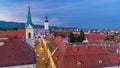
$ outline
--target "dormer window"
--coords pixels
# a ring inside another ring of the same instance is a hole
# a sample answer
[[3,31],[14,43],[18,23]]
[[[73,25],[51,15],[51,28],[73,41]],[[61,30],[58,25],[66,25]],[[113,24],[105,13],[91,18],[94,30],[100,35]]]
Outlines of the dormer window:
[[0,46],[3,46],[4,44],[4,42],[0,42]]
[[77,63],[78,66],[82,64],[81,63],[79,60]]
[[55,59],[58,60],[59,60],[59,56],[56,56]]
[[97,63],[102,64],[102,60],[101,59],[97,61],[99,62]]

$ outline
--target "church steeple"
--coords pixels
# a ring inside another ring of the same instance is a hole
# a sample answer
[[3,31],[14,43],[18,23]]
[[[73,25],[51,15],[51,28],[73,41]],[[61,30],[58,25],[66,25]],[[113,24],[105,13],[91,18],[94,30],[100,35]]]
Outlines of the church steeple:
[[26,27],[27,29],[28,25],[31,25],[33,27],[31,16],[30,8],[30,4],[28,7],[28,11],[27,22]]
[[26,36],[25,39],[26,37],[26,42],[32,47],[34,47],[34,30],[31,17],[30,8],[30,4],[28,7],[28,11],[27,22],[25,26],[26,30]]

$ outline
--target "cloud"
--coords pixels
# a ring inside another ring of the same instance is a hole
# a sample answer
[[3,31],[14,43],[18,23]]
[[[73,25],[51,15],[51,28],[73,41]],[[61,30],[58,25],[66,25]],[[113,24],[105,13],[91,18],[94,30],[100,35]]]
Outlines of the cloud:
[[[33,23],[38,24],[43,24],[46,15],[47,16],[48,16],[50,24],[50,25],[59,26],[67,26],[84,27],[93,27],[97,28],[94,25],[98,26],[101,21],[101,24],[105,25],[107,24],[103,24],[109,22],[109,26],[110,25],[114,24],[113,22],[117,22],[116,25],[119,21],[120,22],[118,19],[120,16],[120,0],[30,0],[31,10],[32,17]],[[22,22],[26,22],[28,9],[28,1],[26,0],[10,0],[12,1],[6,0],[0,0],[0,20]],[[104,26],[102,27],[106,27],[108,26]]]
[[60,26],[64,24],[62,23],[65,23],[60,20],[56,18],[53,18],[49,20],[49,25],[52,26]]

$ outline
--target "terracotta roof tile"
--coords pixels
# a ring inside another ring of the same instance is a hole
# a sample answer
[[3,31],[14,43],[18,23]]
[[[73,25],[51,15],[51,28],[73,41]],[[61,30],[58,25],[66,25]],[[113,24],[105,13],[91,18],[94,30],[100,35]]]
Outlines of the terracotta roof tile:
[[100,42],[102,40],[104,40],[105,35],[101,34],[85,34],[85,38],[87,39],[89,43],[93,43]]
[[[66,45],[60,45],[60,48],[57,49],[53,56],[54,61],[55,61],[57,68],[79,68],[77,67],[86,68],[91,68],[98,67],[103,66],[101,67],[108,66],[112,66],[119,65],[120,63],[119,59],[120,55],[120,54],[112,54],[108,52],[107,51],[106,49],[100,46],[92,46],[94,45],[90,46],[85,47],[87,46],[67,46],[66,48],[62,48]],[[77,51],[75,52],[73,51],[73,47],[76,47],[77,49]]]
[[0,31],[0,36],[4,37],[3,36],[5,37],[10,36],[16,36],[20,38],[26,37],[25,36],[25,29],[18,29],[17,31],[15,30],[4,31]]
[[35,56],[33,50],[29,47],[31,46],[27,45],[19,39],[11,38],[13,39],[8,39],[7,43],[4,44],[6,45],[0,46],[0,56],[1,54],[0,59],[0,67],[8,66],[21,65],[30,64],[34,64],[35,62]]
[[116,53],[116,50],[119,48],[116,46],[112,46],[105,48],[111,53]]

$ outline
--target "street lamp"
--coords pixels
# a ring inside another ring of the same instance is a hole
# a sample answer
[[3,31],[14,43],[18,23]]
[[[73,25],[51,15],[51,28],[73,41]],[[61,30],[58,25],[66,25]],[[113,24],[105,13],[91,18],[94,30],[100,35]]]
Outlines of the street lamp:
[[43,61],[44,61],[45,68],[49,67],[48,66],[48,62],[47,58],[43,57],[42,60]]

